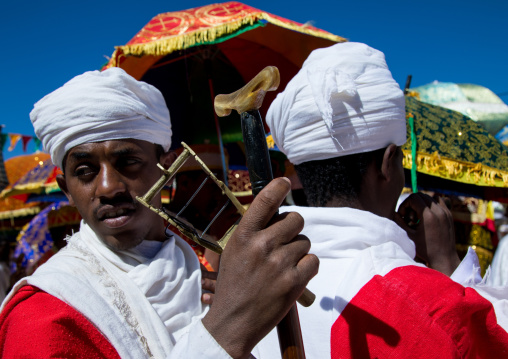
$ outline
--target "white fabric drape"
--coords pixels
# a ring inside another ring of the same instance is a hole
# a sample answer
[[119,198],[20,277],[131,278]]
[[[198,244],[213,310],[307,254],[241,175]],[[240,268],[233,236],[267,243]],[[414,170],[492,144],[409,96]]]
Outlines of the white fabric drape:
[[[317,297],[312,306],[307,308],[297,305],[307,359],[330,357],[330,345],[331,327],[347,304],[374,275],[384,276],[395,268],[406,266],[425,266],[414,261],[415,253],[415,246],[404,231],[393,221],[375,215],[369,212],[348,208],[301,207],[290,206],[281,208],[280,212],[296,211],[303,216],[305,223],[302,233],[310,239],[312,246],[310,252],[316,254],[320,260],[319,272],[309,283],[308,287]],[[477,269],[474,265],[466,269],[468,263],[476,263],[468,258],[453,275],[455,281],[465,286],[472,287],[485,298],[492,302],[500,325],[504,328],[508,328],[508,288],[493,288],[475,280]],[[274,357],[277,352],[273,349],[278,341],[276,332],[272,331],[256,348],[254,355],[261,359]],[[469,256],[475,256],[474,251],[470,251]]]
[[400,146],[406,142],[405,102],[403,93],[391,75],[382,52],[360,43],[346,42],[313,51],[297,74],[271,104],[266,116],[266,120],[274,140],[278,147],[288,158],[294,164],[315,160],[319,160],[376,150],[393,143]]
[[[199,319],[206,314],[208,307],[201,303],[201,274],[198,260],[190,245],[175,235],[160,245],[160,250],[151,258],[144,257],[135,249],[116,253],[105,247],[88,225],[82,221],[80,231],[70,238],[67,246],[55,255],[32,275],[17,283],[12,293],[18,288],[27,284],[36,286],[72,306],[92,322],[112,344],[122,358],[142,358],[146,357],[163,358],[169,357],[175,344],[180,340],[191,343],[193,338],[187,338],[191,327],[197,327],[198,337],[209,337],[208,342],[214,342],[213,338],[206,332]],[[215,342],[215,350],[225,357],[229,357]],[[201,346],[194,343],[195,350],[204,350]]]
[[58,89],[47,95],[35,104],[30,116],[36,135],[41,141],[45,150],[50,153],[53,163],[61,168],[64,156],[71,148],[84,143],[123,139],[127,138],[141,140],[161,145],[166,152],[170,148],[172,132],[169,111],[163,96],[159,90],[150,84],[136,80],[120,68],[111,68],[104,71],[90,71],[75,77]]

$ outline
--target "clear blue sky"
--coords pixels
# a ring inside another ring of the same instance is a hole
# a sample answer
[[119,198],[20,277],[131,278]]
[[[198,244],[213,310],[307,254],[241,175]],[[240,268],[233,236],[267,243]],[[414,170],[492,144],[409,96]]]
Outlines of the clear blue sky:
[[[468,0],[386,1],[372,0],[324,1],[272,0],[268,1],[242,1],[251,6],[301,23],[310,22],[317,27],[357,42],[363,42],[384,52],[395,80],[403,87],[409,73],[413,76],[412,87],[423,85],[436,80],[444,82],[471,83],[486,86],[508,103],[508,0],[490,0],[476,1]],[[11,1],[5,0],[0,3],[0,32],[2,36],[0,51],[1,84],[0,89],[0,124],[5,124],[4,133],[17,133],[34,136],[33,130],[28,116],[35,102],[73,77],[85,71],[99,69],[117,45],[124,45],[153,17],[159,13],[181,10],[214,3],[210,1],[187,0],[183,1],[132,0],[116,1],[98,0],[78,1]],[[24,153],[20,142],[12,153],[4,149],[4,159]],[[30,142],[27,150],[32,151],[34,143]]]

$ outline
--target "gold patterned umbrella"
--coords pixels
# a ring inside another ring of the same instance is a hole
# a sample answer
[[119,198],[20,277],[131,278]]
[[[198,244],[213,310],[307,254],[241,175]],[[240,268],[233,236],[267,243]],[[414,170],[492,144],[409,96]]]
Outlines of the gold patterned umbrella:
[[[461,113],[442,107],[424,103],[411,96],[406,96],[406,108],[408,141],[403,147],[407,186],[412,187],[413,191],[424,190],[450,195],[455,226],[457,249],[460,256],[464,256],[470,246],[475,250],[480,260],[482,274],[491,262],[494,248],[491,237],[496,230],[486,214],[489,199],[508,203],[508,150],[481,125]],[[475,210],[471,209],[474,202]]]
[[487,130],[491,135],[496,136],[502,128],[508,124],[508,106],[495,94],[489,89],[479,85],[471,84],[460,84],[445,82],[435,82],[429,84],[413,88],[410,90],[418,93],[419,99],[423,102],[451,109],[460,112],[479,124]]
[[[404,167],[412,172],[406,179],[413,179],[415,174],[418,188],[436,191],[444,193],[448,192],[508,202],[508,150],[481,126],[463,114],[452,110],[418,101],[415,97],[406,96],[406,112],[408,119],[408,142],[403,146],[404,158]],[[411,183],[414,189],[416,183]]]

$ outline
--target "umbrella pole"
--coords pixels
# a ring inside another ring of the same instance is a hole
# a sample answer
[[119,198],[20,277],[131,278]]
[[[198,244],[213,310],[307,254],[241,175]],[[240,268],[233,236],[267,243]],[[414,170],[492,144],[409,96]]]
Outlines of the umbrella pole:
[[[219,124],[218,117],[215,111],[213,111],[215,124],[220,151],[221,159],[223,174],[223,181],[227,187],[228,185],[228,181],[227,170],[223,145],[221,132]],[[205,59],[205,68],[208,78],[209,89],[211,97],[212,105],[214,102],[215,96],[213,87],[212,72],[212,65],[210,59]]]

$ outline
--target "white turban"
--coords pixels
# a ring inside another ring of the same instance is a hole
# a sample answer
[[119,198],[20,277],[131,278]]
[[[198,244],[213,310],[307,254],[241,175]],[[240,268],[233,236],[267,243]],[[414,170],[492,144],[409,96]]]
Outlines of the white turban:
[[298,73],[272,103],[267,113],[266,120],[276,144],[294,165],[304,162],[331,158],[376,150],[387,146],[392,143],[400,146],[406,142],[405,100],[403,93],[388,69],[383,53],[360,43],[345,42],[326,48],[314,50],[307,59]]
[[45,150],[50,153],[53,163],[61,168],[64,156],[70,149],[78,145],[86,143],[130,138],[149,142],[160,145],[167,151],[171,145],[171,137],[172,133],[169,112],[161,92],[153,86],[144,82],[138,81],[119,68],[111,68],[102,72],[98,71],[91,71],[75,77],[60,88],[47,95],[35,104],[30,116],[36,135],[41,141]]

